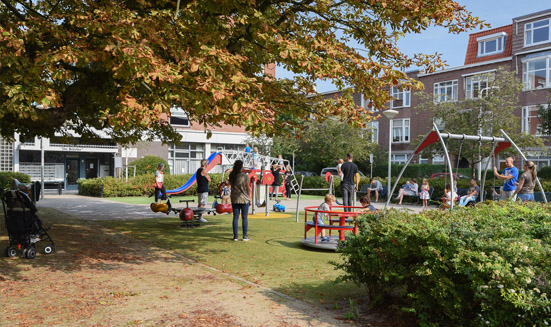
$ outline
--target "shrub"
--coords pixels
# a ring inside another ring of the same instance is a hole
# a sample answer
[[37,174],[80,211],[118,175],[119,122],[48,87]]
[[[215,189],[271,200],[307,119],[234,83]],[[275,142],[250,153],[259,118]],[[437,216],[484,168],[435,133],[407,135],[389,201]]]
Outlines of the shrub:
[[332,263],[345,273],[340,279],[353,281],[367,288],[370,298],[377,303],[392,295],[399,297],[403,310],[414,313],[418,317],[421,326],[543,326],[551,323],[551,287],[549,283],[551,276],[551,206],[534,203],[524,205],[489,202],[472,209],[466,208],[450,211],[431,210],[416,214],[393,210],[384,216],[370,215],[360,218],[358,235],[348,237],[338,248],[344,258],[343,263]]
[[[447,172],[448,170],[446,166],[442,164],[441,165],[425,164],[410,164],[404,172],[403,177],[406,178],[430,178],[432,174],[437,173]],[[373,176],[377,176],[383,178],[388,177],[388,167],[387,163],[381,163],[374,166],[373,172]],[[453,172],[470,176],[471,174],[471,168],[459,168],[457,171],[456,167],[453,167]],[[403,167],[404,165],[392,164],[391,169],[392,176],[397,176]]]
[[[136,175],[154,174],[157,169],[159,163],[165,164],[164,165],[163,173],[166,175],[170,174],[170,169],[168,163],[163,158],[156,156],[151,155],[147,155],[142,158],[136,160],[131,163],[132,165],[136,165]],[[129,174],[133,173],[129,167]]]
[[538,177],[541,179],[551,180],[551,166],[547,166],[542,168],[538,171]]
[[30,176],[19,172],[2,171],[4,172],[0,172],[0,190],[6,189],[11,187],[11,182],[14,178],[19,180],[20,182],[25,183],[30,183],[31,181]]

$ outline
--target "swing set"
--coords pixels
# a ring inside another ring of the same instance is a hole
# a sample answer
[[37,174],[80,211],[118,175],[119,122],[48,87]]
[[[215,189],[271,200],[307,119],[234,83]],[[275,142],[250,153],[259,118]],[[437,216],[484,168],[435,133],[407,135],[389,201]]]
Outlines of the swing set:
[[[492,142],[492,147],[491,156],[495,165],[497,155],[502,151],[512,146],[519,152],[525,162],[527,159],[522,151],[504,131],[500,130],[503,137],[458,134],[444,133],[440,133],[436,124],[433,124],[433,131],[426,135],[425,137],[408,160],[400,172],[389,194],[393,194],[405,170],[414,157],[418,155],[423,149],[432,144],[440,142],[444,153],[446,164],[446,170],[449,169],[452,188],[451,192],[455,192],[453,185],[453,172],[446,142],[443,140],[461,140],[459,157],[461,157],[461,152],[464,141],[478,141],[480,146],[482,142]],[[484,175],[481,181],[479,196],[480,201],[483,201],[484,188],[488,167],[491,160],[487,160],[484,171]],[[544,199],[545,203],[548,203],[544,191],[538,177],[535,181],[539,187]],[[392,196],[388,196],[385,208],[386,209],[390,202]],[[453,209],[454,201],[450,201],[450,209]]]

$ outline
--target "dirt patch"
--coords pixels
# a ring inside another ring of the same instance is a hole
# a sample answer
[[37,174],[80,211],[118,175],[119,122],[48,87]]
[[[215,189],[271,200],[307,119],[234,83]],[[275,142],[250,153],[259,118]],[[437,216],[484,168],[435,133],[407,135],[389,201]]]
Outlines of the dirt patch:
[[[52,255],[38,255],[33,261],[21,258],[0,258],[0,326],[34,326],[38,325],[59,326],[300,326],[338,326],[351,324],[336,319],[341,313],[275,294],[269,290],[257,287],[196,264],[180,255],[154,247],[92,223],[61,216],[51,231],[52,238],[56,241],[58,252]],[[7,238],[3,234],[0,243],[5,245]]]

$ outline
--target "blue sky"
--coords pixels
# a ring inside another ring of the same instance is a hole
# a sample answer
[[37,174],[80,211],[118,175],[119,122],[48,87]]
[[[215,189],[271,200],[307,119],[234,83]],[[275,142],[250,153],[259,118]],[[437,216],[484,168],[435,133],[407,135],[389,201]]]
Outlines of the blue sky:
[[[420,34],[411,34],[399,41],[398,45],[401,51],[409,55],[416,53],[427,53],[432,54],[436,52],[440,54],[442,59],[444,59],[449,67],[463,66],[468,40],[468,32],[457,35],[455,34],[448,34],[446,29],[433,27],[428,29]],[[460,4],[465,5],[472,14],[491,24],[492,28],[510,24],[512,23],[512,18],[521,16],[542,10],[551,9],[551,0],[457,0]],[[328,82],[319,81],[317,85],[319,92],[326,92],[336,89],[333,85]],[[278,67],[276,74],[279,77],[289,77],[289,73]]]

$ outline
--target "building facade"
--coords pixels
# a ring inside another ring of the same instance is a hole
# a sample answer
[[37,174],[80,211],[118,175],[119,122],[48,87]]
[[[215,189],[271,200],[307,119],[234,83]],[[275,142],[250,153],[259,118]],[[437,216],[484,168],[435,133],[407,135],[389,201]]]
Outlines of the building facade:
[[[470,98],[483,97],[491,86],[491,75],[501,68],[514,72],[516,77],[523,82],[524,87],[517,108],[514,113],[519,119],[518,133],[525,132],[542,137],[547,142],[549,138],[542,135],[537,113],[540,105],[546,105],[551,94],[551,9],[511,19],[512,24],[470,34],[466,50],[464,65],[426,74],[415,71],[408,72],[408,76],[422,82],[425,87],[424,91],[433,96],[435,103],[447,101],[460,101]],[[396,110],[400,113],[390,121],[382,115],[379,119],[370,123],[374,140],[384,149],[388,148],[389,129],[392,129],[392,162],[400,164],[406,162],[413,153],[412,140],[429,133],[433,126],[433,117],[430,112],[418,110],[420,99],[413,92],[392,87],[389,91],[394,99],[388,103],[388,108]],[[551,156],[547,153],[548,147],[544,149],[525,149],[528,159],[534,161],[540,167],[551,165]],[[443,163],[443,157],[426,158],[420,157],[413,162],[422,163]],[[359,95],[354,98],[357,106],[364,106],[364,98]]]

